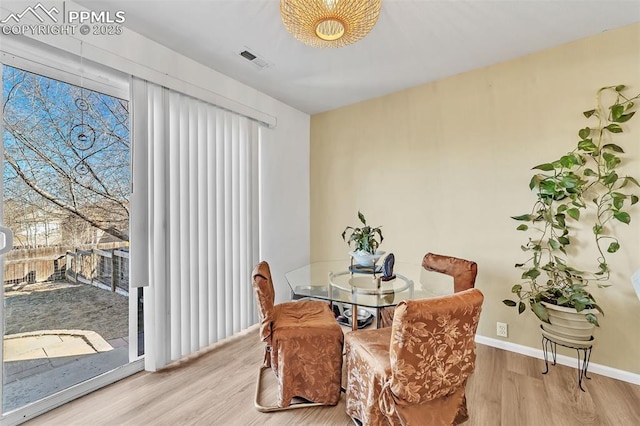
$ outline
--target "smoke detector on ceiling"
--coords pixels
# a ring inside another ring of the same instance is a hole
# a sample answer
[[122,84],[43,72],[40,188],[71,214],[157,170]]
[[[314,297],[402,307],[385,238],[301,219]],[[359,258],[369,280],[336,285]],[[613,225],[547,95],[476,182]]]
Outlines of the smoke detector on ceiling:
[[239,55],[245,59],[250,62],[259,69],[263,69],[267,68],[272,65],[272,64],[263,57],[262,57],[254,51],[245,46],[239,51]]

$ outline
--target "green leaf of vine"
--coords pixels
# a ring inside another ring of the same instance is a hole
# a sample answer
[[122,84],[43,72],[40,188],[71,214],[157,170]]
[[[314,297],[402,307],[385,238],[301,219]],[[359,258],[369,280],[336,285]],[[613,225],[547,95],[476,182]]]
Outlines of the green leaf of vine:
[[580,218],[580,213],[579,209],[575,208],[571,208],[566,211],[566,214],[570,216],[571,218],[575,220],[579,220]]
[[588,152],[592,152],[597,150],[597,146],[593,143],[591,139],[587,139],[580,141],[578,144],[578,149]]
[[549,323],[549,318],[545,307],[539,302],[534,302],[530,305],[532,310],[540,320],[544,322]]
[[588,138],[591,132],[591,130],[589,127],[585,127],[585,128],[580,129],[578,133],[579,137],[584,140]]
[[636,179],[632,177],[628,176],[624,178],[625,182],[625,184],[629,182],[633,183],[634,184],[639,187],[640,187],[640,185]]
[[533,167],[533,169],[538,169],[544,171],[550,171],[554,170],[554,168],[553,164],[549,163],[546,163]]
[[615,122],[619,123],[623,123],[627,121],[633,117],[635,113],[635,111],[627,114],[623,114],[619,117],[618,118],[613,120]]
[[611,150],[615,152],[621,153],[625,153],[624,152],[623,148],[615,144],[611,144],[613,143],[609,144],[606,144],[602,146],[602,149],[605,150]]
[[622,127],[617,124],[609,124],[609,125],[604,127],[604,129],[606,129],[612,133],[622,133],[623,131]]
[[626,224],[629,224],[631,219],[629,213],[620,211],[616,212],[613,215],[617,220]]
[[590,313],[589,313],[585,315],[585,317],[589,323],[590,323],[596,326],[600,326],[599,325],[597,318],[594,314]]
[[612,116],[612,120],[615,121],[624,113],[624,108],[623,106],[619,104],[616,104],[611,107]]

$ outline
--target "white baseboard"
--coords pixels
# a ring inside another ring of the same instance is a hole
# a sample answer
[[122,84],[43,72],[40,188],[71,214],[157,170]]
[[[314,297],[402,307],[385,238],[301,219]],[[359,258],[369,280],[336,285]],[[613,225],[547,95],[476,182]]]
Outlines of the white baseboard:
[[[544,355],[542,349],[538,349],[501,340],[478,335],[476,335],[475,341],[481,344],[528,356],[540,359],[544,359]],[[637,385],[640,385],[640,374],[637,374],[590,362],[588,367],[588,371],[597,374]],[[563,355],[557,354],[556,360],[558,364],[567,366],[577,368],[577,358]]]

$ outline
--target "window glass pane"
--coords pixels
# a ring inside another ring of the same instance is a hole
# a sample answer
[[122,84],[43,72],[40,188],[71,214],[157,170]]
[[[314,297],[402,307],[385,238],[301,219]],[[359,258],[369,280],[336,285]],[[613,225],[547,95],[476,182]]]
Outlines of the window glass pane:
[[3,196],[3,224],[11,229],[14,235],[14,249],[5,255],[4,279],[3,412],[8,412],[123,365],[129,363],[129,218],[130,166],[129,108],[127,101],[7,66],[3,66],[3,133],[4,157],[2,186]]

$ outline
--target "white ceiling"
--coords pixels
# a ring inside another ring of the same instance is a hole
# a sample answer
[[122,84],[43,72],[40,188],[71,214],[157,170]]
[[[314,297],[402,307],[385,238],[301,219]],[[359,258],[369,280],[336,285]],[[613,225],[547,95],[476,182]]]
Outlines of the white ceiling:
[[[383,0],[379,20],[369,35],[355,44],[337,49],[321,49],[309,47],[294,39],[284,28],[279,15],[279,0],[215,0],[211,1],[91,0],[75,0],[93,10],[123,10],[126,14],[125,26],[192,59],[244,83],[309,114],[317,113],[500,62],[640,21],[640,0],[501,0],[495,1],[473,0]],[[238,54],[248,48],[271,64],[261,70]]]

